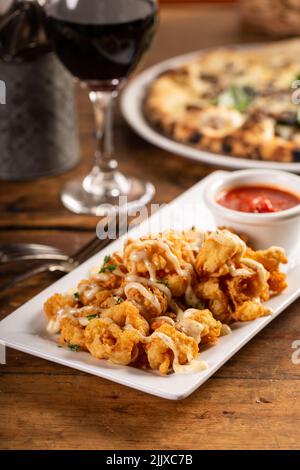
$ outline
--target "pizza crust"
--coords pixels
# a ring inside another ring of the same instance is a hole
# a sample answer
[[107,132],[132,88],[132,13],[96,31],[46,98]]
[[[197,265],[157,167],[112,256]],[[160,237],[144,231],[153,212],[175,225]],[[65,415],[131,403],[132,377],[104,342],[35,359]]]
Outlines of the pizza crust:
[[[177,141],[214,153],[244,158],[272,161],[289,162],[300,160],[300,128],[298,106],[292,103],[293,83],[300,75],[300,40],[288,40],[260,47],[253,50],[226,48],[215,49],[204,53],[189,63],[176,69],[170,70],[157,77],[148,89],[144,103],[144,111],[148,120],[165,135]],[[233,88],[252,94],[249,103],[241,103],[240,109],[229,102],[226,93]]]

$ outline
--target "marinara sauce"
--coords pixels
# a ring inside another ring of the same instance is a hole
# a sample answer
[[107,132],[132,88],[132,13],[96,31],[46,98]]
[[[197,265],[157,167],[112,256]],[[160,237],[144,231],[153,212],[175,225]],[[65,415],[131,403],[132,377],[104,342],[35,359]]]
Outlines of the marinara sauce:
[[222,191],[217,200],[218,203],[223,206],[230,209],[242,212],[253,213],[269,213],[283,211],[294,207],[300,204],[300,195],[295,194],[284,189],[274,186],[260,185],[250,186],[246,186],[237,187]]

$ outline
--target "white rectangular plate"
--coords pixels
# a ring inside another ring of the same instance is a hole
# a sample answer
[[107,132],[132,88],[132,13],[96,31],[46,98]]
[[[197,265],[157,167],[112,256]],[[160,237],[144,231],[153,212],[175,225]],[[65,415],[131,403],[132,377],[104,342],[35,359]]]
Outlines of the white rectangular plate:
[[[0,338],[6,345],[18,350],[92,374],[135,388],[142,391],[168,399],[177,400],[187,397],[202,384],[252,338],[295,300],[300,294],[299,280],[300,274],[300,249],[293,255],[292,262],[287,267],[289,286],[283,294],[270,300],[267,304],[274,312],[271,316],[259,319],[253,322],[233,325],[232,334],[221,338],[218,344],[208,349],[201,354],[201,359],[207,362],[209,366],[207,370],[199,372],[183,374],[172,374],[165,377],[160,376],[150,371],[139,370],[132,367],[113,365],[106,361],[98,361],[86,352],[72,352],[64,348],[59,348],[54,338],[48,335],[45,328],[46,322],[43,312],[43,304],[47,298],[55,293],[64,292],[70,288],[75,287],[80,280],[87,277],[92,267],[102,264],[104,256],[115,251],[122,251],[126,235],[112,244],[22,306],[0,323]],[[139,236],[172,228],[177,229],[187,229],[193,226],[205,229],[213,229],[214,225],[210,214],[204,204],[202,195],[204,182],[206,178],[171,203],[155,213],[152,217],[130,232],[130,237],[135,238]]]

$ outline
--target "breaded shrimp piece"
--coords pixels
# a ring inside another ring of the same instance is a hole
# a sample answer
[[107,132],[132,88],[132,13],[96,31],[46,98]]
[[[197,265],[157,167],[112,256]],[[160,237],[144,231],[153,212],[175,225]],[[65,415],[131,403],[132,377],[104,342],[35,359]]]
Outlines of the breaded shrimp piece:
[[188,309],[185,313],[183,320],[179,321],[177,328],[181,331],[188,335],[189,335],[189,321],[191,320],[196,322],[200,324],[204,328],[200,332],[200,336],[201,344],[215,344],[218,340],[221,334],[222,323],[214,318],[211,312],[207,309],[202,310],[192,309]]
[[218,278],[203,278],[194,286],[194,290],[196,294],[199,298],[207,300],[216,299],[221,300],[223,299],[225,295],[223,291],[220,286],[220,279]]
[[281,263],[285,265],[288,261],[283,249],[278,247],[271,247],[271,248],[264,250],[255,251],[248,249],[246,256],[262,264],[269,273],[269,277],[268,281],[270,293],[273,296],[278,294],[282,292],[287,286],[286,277],[285,273],[280,272],[279,268]]
[[281,264],[285,264],[288,262],[287,258],[283,249],[278,247],[270,247],[269,249],[263,250],[254,251],[248,248],[245,257],[252,259],[260,263],[264,266],[267,271],[271,272],[276,270],[276,272]]
[[102,290],[104,291],[99,291],[96,295],[94,301],[91,303],[101,308],[109,308],[117,303],[117,301],[122,301],[122,299],[118,296],[114,295],[112,291],[108,290]]
[[182,296],[185,294],[188,284],[188,280],[187,276],[177,275],[179,274],[173,273],[171,274],[167,274],[165,278],[166,285],[167,285],[170,290],[173,297],[177,298]]
[[92,355],[98,359],[108,359],[115,363],[126,365],[134,362],[137,358],[139,351],[138,345],[140,341],[139,334],[135,331],[128,331],[124,330],[109,318],[92,319],[85,330],[85,343],[87,348]]
[[237,306],[237,307],[233,313],[233,318],[234,320],[243,322],[252,321],[258,318],[269,315],[271,313],[270,310],[263,305],[254,301],[249,300],[244,302]]
[[268,281],[269,275],[266,270],[264,277],[258,276],[256,272],[250,277],[241,277],[243,276],[234,277],[225,281],[230,299],[236,307],[237,306],[246,301],[255,299],[259,299],[265,301],[269,299],[269,286]]
[[270,293],[268,281],[270,276],[269,272],[265,269],[263,265],[255,260],[244,258],[241,264],[242,268],[245,267],[248,269],[249,273],[246,277],[241,276],[241,281],[245,284],[247,293],[249,297],[254,297],[259,298],[264,301],[268,300],[270,297]]
[[[193,253],[197,255],[200,249],[205,237],[205,232],[201,230],[196,230],[198,229],[194,228],[190,230],[186,230],[182,232],[182,238],[184,241],[188,246],[189,254],[191,249]],[[192,262],[187,258],[185,256],[185,250],[186,246],[185,244],[185,248],[182,249],[183,253],[183,258],[188,262]]]
[[200,281],[194,288],[194,290],[197,296],[207,301],[210,310],[215,318],[223,323],[230,323],[231,319],[231,309],[229,303],[228,295],[224,292],[220,285],[220,278],[208,278]]
[[59,340],[61,344],[65,344],[79,346],[81,350],[86,350],[85,342],[84,329],[77,318],[73,317],[63,317],[61,320],[61,332]]
[[78,299],[79,302],[84,306],[88,305],[93,304],[97,305],[96,299],[96,295],[102,291],[103,289],[100,285],[100,284],[91,279],[87,279],[80,281],[77,287],[77,291],[76,295]]
[[[184,365],[189,363],[198,355],[198,344],[194,339],[179,331],[172,326],[165,323],[155,330],[149,343],[145,345],[145,348],[150,367],[155,370],[159,370],[160,374],[167,374],[172,367],[174,359],[177,360],[180,365]],[[177,352],[175,357],[173,349]]]
[[205,241],[204,241],[196,259],[196,271],[200,276],[215,277],[223,276],[229,273],[230,269],[230,265],[238,264],[245,251],[246,247],[245,243],[237,236],[226,230],[218,230],[209,234]]
[[150,323],[150,327],[151,331],[155,331],[157,329],[162,325],[166,323],[172,326],[175,326],[176,318],[176,314],[172,312],[166,312],[163,316],[157,317],[153,319]]
[[123,259],[119,253],[115,253],[110,256],[106,256],[102,265],[99,269],[98,267],[97,270],[93,269],[91,274],[90,281],[96,284],[103,290],[109,290],[118,289],[122,282],[123,277],[128,273],[123,263]]
[[195,230],[177,231],[173,230],[169,230],[158,235],[158,237],[168,241],[171,245],[175,254],[181,262],[191,264],[195,264],[195,256],[198,252],[203,239],[203,233]]
[[213,313],[214,318],[220,321],[224,324],[230,325],[233,319],[232,318],[232,308],[227,299],[226,303],[216,299],[217,300],[212,300],[208,301],[208,306],[209,310]]
[[178,236],[172,238],[170,235],[171,231],[154,236],[144,237],[138,240],[127,240],[124,251],[124,263],[128,271],[139,274],[144,274],[149,273],[150,277],[154,277],[157,271],[164,271],[165,273],[176,272],[180,274],[181,269],[185,266],[186,262],[182,259],[182,246],[184,242],[177,237]]
[[139,313],[139,309],[135,306],[129,301],[125,301],[120,304],[110,307],[106,312],[101,315],[101,318],[109,318],[113,320],[118,326],[123,327],[126,325],[130,325],[144,335],[148,335],[149,331],[149,325],[145,318]]
[[56,318],[58,311],[65,307],[70,306],[68,307],[73,307],[75,306],[77,301],[76,300],[73,296],[57,294],[55,294],[47,300],[44,304],[44,311],[49,320],[52,320]]
[[168,301],[167,297],[161,290],[156,287],[139,284],[135,282],[130,282],[124,285],[124,292],[128,299],[138,307],[141,314],[148,320],[155,317],[163,315],[167,311],[168,305]]
[[105,272],[101,273],[93,274],[90,279],[85,279],[78,284],[77,290],[83,303],[89,303],[92,299],[89,298],[89,292],[91,291],[96,293],[102,290],[107,290],[118,289],[122,282],[122,277],[116,275],[112,272]]
[[201,344],[215,344],[220,336],[221,335],[222,323],[214,318],[212,312],[207,309],[203,310],[200,310],[193,316],[190,317],[199,322],[206,327],[204,329],[201,333]]
[[286,274],[276,270],[270,273],[270,276],[268,281],[270,292],[270,296],[274,296],[279,294],[288,287],[287,280],[286,281],[287,277]]

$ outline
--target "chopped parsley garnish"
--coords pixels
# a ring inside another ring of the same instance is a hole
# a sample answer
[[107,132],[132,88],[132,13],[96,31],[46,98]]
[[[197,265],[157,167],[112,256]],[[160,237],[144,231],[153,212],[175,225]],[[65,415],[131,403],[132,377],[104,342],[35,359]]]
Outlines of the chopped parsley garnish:
[[99,273],[103,273],[108,272],[106,271],[112,272],[116,269],[116,265],[110,265],[106,266],[103,266],[99,272]]
[[255,95],[253,90],[246,87],[242,87],[234,85],[219,94],[215,101],[215,104],[229,108],[233,108],[237,110],[243,114],[247,109],[253,100]]
[[90,321],[95,318],[99,317],[99,315],[97,314],[90,314],[92,315],[87,315],[86,318]]
[[168,282],[167,280],[161,280],[157,282],[164,285],[167,287],[169,287]]
[[80,296],[79,292],[75,292],[74,295],[74,297],[76,300],[80,300]]
[[112,264],[111,265],[107,265],[111,260],[111,256],[107,255],[104,259],[104,262],[101,269],[100,269],[99,273],[112,272],[116,269],[117,266]]
[[121,297],[117,296],[114,295],[113,297],[116,303],[116,304],[120,304],[124,301]]
[[68,348],[73,352],[77,352],[80,348],[80,346],[76,344],[68,344]]

